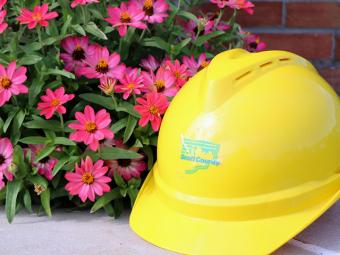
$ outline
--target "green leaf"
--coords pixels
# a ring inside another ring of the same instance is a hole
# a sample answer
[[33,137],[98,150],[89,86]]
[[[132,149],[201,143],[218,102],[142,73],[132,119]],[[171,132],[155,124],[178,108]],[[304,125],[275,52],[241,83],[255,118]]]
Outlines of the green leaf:
[[138,117],[136,118],[140,118],[141,117],[138,112],[134,109],[134,105],[131,104],[127,102],[123,101],[124,102],[119,103],[118,107],[116,109],[117,112],[126,112],[133,116]]
[[20,110],[18,109],[19,110],[14,110],[10,112],[3,126],[3,131],[5,134],[14,117],[17,113]]
[[16,211],[16,206],[17,198],[18,194],[22,187],[22,182],[17,180],[13,180],[13,181],[7,183],[6,188],[6,203],[5,208],[8,221],[10,223],[12,222]]
[[34,42],[29,44],[28,44],[24,46],[21,46],[20,44],[19,48],[20,48],[26,53],[32,53],[33,51],[37,51],[41,49],[42,48],[42,44],[38,42]]
[[17,144],[14,148],[13,157],[13,162],[17,167],[15,174],[16,179],[21,179],[25,178],[28,172],[29,168],[25,161],[24,156],[24,154],[22,148],[18,145]]
[[46,190],[42,192],[40,196],[42,207],[44,208],[45,212],[49,218],[50,217],[52,216],[50,205],[50,191],[48,187]]
[[155,47],[163,50],[167,52],[168,54],[170,51],[170,44],[162,39],[163,38],[157,37],[153,37],[149,38],[145,38],[141,43],[143,46],[150,47]]
[[103,20],[104,18],[101,12],[96,9],[90,9],[90,11],[93,15],[94,17],[98,19]]
[[76,145],[76,143],[72,141],[67,138],[63,137],[57,137],[55,138],[54,139],[54,144],[66,145],[67,146],[72,146]]
[[13,118],[13,122],[11,130],[10,138],[12,142],[12,144],[16,144],[19,139],[21,135],[21,131],[20,128],[24,120],[25,116],[25,112],[23,110],[19,110],[21,111],[18,111],[14,119]]
[[128,117],[126,117],[124,118],[119,120],[112,125],[110,129],[115,133],[116,133],[125,127],[126,127],[128,119]]
[[75,79],[75,75],[72,73],[65,70],[53,69],[48,69],[45,74],[48,75],[52,74],[55,75],[60,75],[70,79]]
[[44,189],[46,189],[48,185],[48,184],[47,180],[43,177],[39,175],[35,175],[37,176],[28,176],[26,179],[34,185],[35,184],[41,185]]
[[32,55],[27,55],[20,59],[18,62],[19,65],[23,65],[27,66],[28,65],[32,65],[37,63],[41,61],[42,59],[42,57],[41,56],[30,54]]
[[113,200],[120,197],[119,188],[117,187],[106,193],[97,200],[92,207],[90,212],[93,213],[95,212],[109,203]]
[[26,144],[44,144],[49,141],[49,139],[45,137],[37,136],[29,136],[31,137],[26,137],[19,140],[19,142]]
[[127,193],[130,199],[131,205],[131,209],[133,206],[135,201],[138,194],[138,189],[136,188],[129,188],[127,191]]
[[58,132],[58,131],[62,131],[61,127],[59,122],[54,120],[47,120],[49,121],[42,119],[37,119],[39,120],[34,120],[24,123],[23,125],[28,128],[33,129],[46,129]]
[[133,151],[114,147],[106,147],[102,149],[101,154],[101,158],[104,160],[126,159],[129,159],[140,158],[143,156]]
[[66,35],[68,29],[71,24],[72,20],[72,16],[71,15],[67,15],[66,20],[61,29],[61,35],[64,36]]
[[89,102],[94,103],[100,105],[109,110],[113,110],[115,109],[114,104],[111,98],[110,97],[106,97],[102,96],[92,93],[85,93],[80,95],[79,96],[79,97]]
[[176,14],[182,17],[186,18],[190,20],[193,20],[197,25],[199,22],[199,21],[197,17],[193,14],[189,12],[182,10],[181,10]]
[[36,162],[37,162],[44,158],[48,156],[55,150],[56,146],[46,145],[43,149],[42,148],[36,156],[35,161]]
[[124,130],[123,141],[125,144],[129,139],[133,133],[135,127],[137,123],[137,119],[131,115],[129,115],[125,131]]
[[39,78],[38,76],[37,78],[33,79],[33,80],[29,88],[29,95],[28,93],[29,105],[31,106],[37,101],[39,93],[40,93],[44,84]]
[[135,33],[135,28],[131,27],[129,27],[125,36],[120,38],[119,45],[119,50],[121,57],[121,61],[125,61],[128,57],[130,51],[129,51],[131,44],[133,41],[133,37]]
[[174,54],[177,55],[179,54],[181,50],[191,42],[191,38],[187,38],[183,40],[174,47]]
[[82,28],[83,27],[78,24],[75,25],[73,25],[71,26],[73,30],[82,35],[82,36],[86,36],[86,34],[85,30]]
[[106,40],[108,39],[104,32],[99,29],[95,23],[91,22],[90,22],[86,25],[85,26],[85,31],[101,39]]
[[24,201],[25,208],[31,213],[33,212],[32,209],[32,202],[30,194],[28,190],[26,188],[23,199]]
[[62,157],[64,158],[59,159],[57,163],[54,167],[52,173],[54,177],[61,169],[69,160],[71,158],[67,157]]
[[226,33],[223,31],[215,31],[213,32],[212,32],[208,34],[200,36],[197,40],[193,41],[193,45],[194,44],[200,47],[201,46],[206,42],[211,39],[222,35]]
[[122,177],[121,177],[117,171],[114,171],[114,178],[115,182],[117,185],[118,186],[121,188],[127,188],[127,185]]
[[148,169],[151,169],[153,166],[154,161],[153,158],[153,152],[150,146],[145,146],[144,145],[143,150],[146,155],[148,159]]
[[109,203],[103,206],[103,207],[107,215],[111,217],[114,217],[115,215],[114,206],[113,208],[112,204]]

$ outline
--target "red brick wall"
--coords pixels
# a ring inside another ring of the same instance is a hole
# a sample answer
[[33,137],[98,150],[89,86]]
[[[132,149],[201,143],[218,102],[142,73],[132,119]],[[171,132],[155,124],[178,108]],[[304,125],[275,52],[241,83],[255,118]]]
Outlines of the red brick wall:
[[[337,91],[340,95],[340,0],[253,0],[255,7],[255,11],[254,15],[250,15],[242,11],[239,14],[237,20],[246,30],[259,35],[267,44],[267,49],[276,49],[287,50],[299,54],[312,61],[324,77]],[[212,5],[208,8],[215,8]]]

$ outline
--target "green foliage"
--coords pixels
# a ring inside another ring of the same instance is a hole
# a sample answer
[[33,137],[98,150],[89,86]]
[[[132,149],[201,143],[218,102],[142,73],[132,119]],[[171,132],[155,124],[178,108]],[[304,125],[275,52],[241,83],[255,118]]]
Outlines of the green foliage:
[[[27,70],[25,84],[28,88],[28,94],[15,95],[7,103],[0,107],[0,136],[9,138],[14,148],[13,161],[10,170],[14,176],[14,181],[5,180],[6,186],[0,192],[0,203],[5,202],[8,221],[12,222],[16,211],[23,207],[31,213],[37,208],[42,208],[48,217],[52,215],[51,208],[70,204],[83,208],[91,208],[91,213],[103,209],[111,216],[117,217],[122,213],[124,205],[133,206],[144,177],[125,179],[114,168],[110,186],[111,190],[92,202],[81,203],[77,196],[72,196],[64,189],[67,181],[64,177],[66,173],[75,171],[75,166],[88,155],[94,161],[101,160],[105,161],[143,159],[151,170],[156,160],[156,150],[158,133],[153,131],[150,126],[140,127],[138,123],[141,116],[134,108],[140,95],[134,95],[124,100],[121,94],[101,92],[98,79],[86,79],[64,69],[64,64],[60,57],[64,51],[61,46],[62,40],[70,36],[87,36],[90,43],[107,47],[110,53],[117,52],[120,56],[120,60],[128,67],[140,67],[140,61],[150,55],[160,60],[167,58],[181,61],[184,56],[193,56],[197,59],[203,52],[210,58],[223,50],[243,45],[239,26],[235,21],[236,12],[228,19],[223,21],[223,9],[214,19],[212,13],[204,18],[192,12],[193,7],[203,2],[199,0],[189,1],[168,1],[170,8],[168,12],[169,16],[160,24],[149,24],[146,30],[129,27],[125,36],[119,36],[117,29],[104,20],[108,17],[107,6],[119,6],[123,1],[113,1],[103,0],[99,3],[71,8],[68,0],[56,0],[38,1],[16,0],[7,2],[5,8],[8,13],[5,20],[10,26],[0,36],[0,64],[6,66],[14,60],[18,66],[25,66]],[[123,142],[124,146],[101,144],[99,150],[95,152],[89,150],[86,145],[71,140],[69,134],[75,131],[68,124],[75,122],[75,112],[83,112],[86,105],[91,105],[97,112],[103,108],[109,113],[111,120],[110,128],[114,133],[115,139]],[[38,104],[48,89],[54,90],[62,86],[68,94],[75,94],[75,98],[64,105],[68,111],[64,114],[55,114],[47,120],[38,109]],[[47,27],[38,26],[29,30],[26,25],[20,25],[15,18],[20,15],[21,7],[32,9],[43,2],[48,4],[49,10],[58,12],[58,18],[50,20]],[[56,161],[52,167],[53,180],[48,180],[41,172],[41,165],[52,159]],[[210,31],[205,32],[205,20],[209,16],[215,24]],[[195,34],[188,33],[183,26],[189,23],[196,25]],[[222,31],[217,28],[221,21],[230,26],[229,30]],[[38,148],[33,153],[31,147]]]

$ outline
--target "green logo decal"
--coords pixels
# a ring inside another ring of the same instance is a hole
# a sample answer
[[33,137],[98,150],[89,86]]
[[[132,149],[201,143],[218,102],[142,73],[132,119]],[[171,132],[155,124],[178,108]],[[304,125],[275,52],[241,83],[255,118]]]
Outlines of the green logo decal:
[[191,169],[185,170],[185,174],[191,174],[195,173],[200,170],[205,170],[211,165],[219,165],[220,163],[218,159],[218,155],[220,146],[221,145],[210,142],[202,140],[195,140],[184,138],[182,141],[181,159],[198,163]]

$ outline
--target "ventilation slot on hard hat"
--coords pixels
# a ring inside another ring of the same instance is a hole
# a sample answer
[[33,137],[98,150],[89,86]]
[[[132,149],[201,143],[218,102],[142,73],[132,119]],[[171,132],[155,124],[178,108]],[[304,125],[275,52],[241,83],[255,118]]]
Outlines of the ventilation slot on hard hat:
[[262,68],[268,66],[272,64],[272,61],[268,62],[265,63],[260,65],[259,67]]
[[251,71],[247,71],[249,72],[244,73],[234,79],[237,81],[243,78],[251,73]]
[[278,60],[282,62],[283,61],[289,61],[291,59],[289,58],[281,58]]

